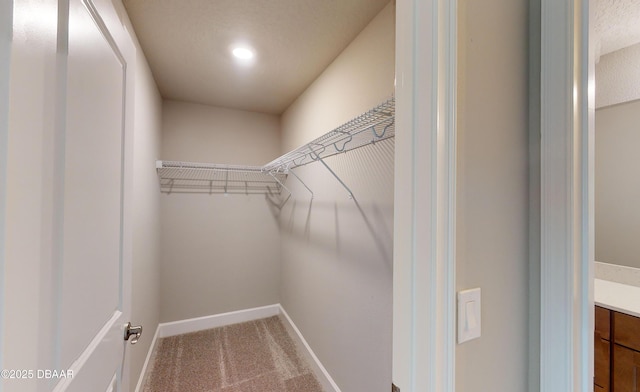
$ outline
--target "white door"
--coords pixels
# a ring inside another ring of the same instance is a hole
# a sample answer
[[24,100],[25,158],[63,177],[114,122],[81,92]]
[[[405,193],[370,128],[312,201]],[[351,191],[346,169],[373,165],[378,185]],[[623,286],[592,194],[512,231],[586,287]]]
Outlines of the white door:
[[71,0],[69,7],[65,141],[64,146],[64,193],[61,201],[63,210],[61,247],[62,253],[59,298],[59,351],[61,369],[71,369],[77,372],[70,380],[68,391],[106,391],[121,385],[126,372],[124,365],[125,352],[124,325],[128,322],[129,314],[131,238],[128,207],[131,191],[131,140],[132,96],[130,89],[132,78],[126,71],[135,69],[126,59],[133,59],[131,46],[109,1]]
[[121,383],[124,371],[125,342],[123,338],[123,326],[128,322],[129,312],[125,290],[125,278],[130,272],[130,254],[126,210],[128,162],[125,155],[131,147],[127,142],[127,110],[130,106],[126,86],[128,65],[121,45],[108,27],[114,16],[109,1],[87,0],[71,0],[69,12],[65,138],[64,151],[64,193],[61,207],[63,212],[61,245],[62,256],[59,310],[60,367],[77,371],[69,384],[68,391],[106,391]]
[[[18,378],[1,380],[5,391],[128,391],[127,343],[124,339],[124,326],[129,320],[130,309],[132,165],[133,81],[135,48],[110,0],[14,0],[14,24],[10,78],[7,200],[7,241],[2,352],[3,367],[23,371]],[[42,48],[35,57],[34,48]]]

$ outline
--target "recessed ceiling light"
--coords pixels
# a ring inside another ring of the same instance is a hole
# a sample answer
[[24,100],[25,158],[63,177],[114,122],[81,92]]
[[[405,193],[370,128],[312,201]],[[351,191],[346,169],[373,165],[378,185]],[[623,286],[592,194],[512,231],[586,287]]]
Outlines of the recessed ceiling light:
[[250,49],[246,47],[236,47],[232,50],[232,54],[237,58],[241,60],[248,60],[253,59],[255,55],[253,51]]

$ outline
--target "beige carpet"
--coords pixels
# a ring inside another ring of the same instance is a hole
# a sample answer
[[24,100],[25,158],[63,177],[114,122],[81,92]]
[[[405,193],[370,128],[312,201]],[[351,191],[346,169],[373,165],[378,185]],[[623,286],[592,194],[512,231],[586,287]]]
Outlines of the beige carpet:
[[295,345],[278,316],[269,318],[187,334],[160,339],[152,359],[143,392],[312,392],[322,392],[323,390],[308,366],[299,355]]

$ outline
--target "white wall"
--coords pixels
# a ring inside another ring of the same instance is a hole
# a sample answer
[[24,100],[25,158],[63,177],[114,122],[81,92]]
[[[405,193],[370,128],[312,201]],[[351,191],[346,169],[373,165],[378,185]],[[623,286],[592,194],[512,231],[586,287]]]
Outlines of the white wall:
[[[277,219],[265,197],[260,195],[183,194],[174,193],[161,196],[162,225],[161,321],[173,321],[272,304],[279,302],[280,262],[280,244]],[[163,134],[161,159],[229,164],[263,165],[280,154],[280,120],[277,116],[174,101],[163,101]]]
[[[145,56],[135,35],[132,34],[136,49],[135,100],[133,199],[134,197],[132,286],[131,321],[134,325],[143,325],[143,336],[136,345],[130,345],[128,349],[130,353],[130,390],[134,391],[155,332],[160,321],[160,194],[158,179],[155,168],[155,162],[160,156],[162,128],[161,124],[162,108],[162,101]],[[133,30],[127,17],[126,23],[131,33]]]
[[638,243],[635,235],[640,227],[640,210],[637,206],[637,201],[640,196],[640,182],[636,181],[639,160],[640,135],[638,128],[640,117],[640,43],[602,56],[596,66],[596,104],[595,127],[596,131],[595,156],[595,258],[601,262],[640,268],[640,260]]
[[596,66],[596,108],[599,108],[630,101],[640,99],[640,43],[602,56]]
[[637,238],[640,231],[640,179],[639,175],[640,161],[640,101],[636,100],[596,110],[595,175],[595,240],[595,256],[597,261],[608,263],[640,268],[640,243]]
[[[394,143],[392,139],[326,159],[327,163],[353,191],[356,200],[349,200],[346,191],[319,162],[294,170],[316,194],[312,202],[309,194],[291,175],[287,182],[294,195],[283,209],[280,217],[282,248],[281,302],[324,365],[342,390],[352,392],[388,391],[391,383],[393,209]],[[395,8],[391,2],[377,16],[343,52],[285,112],[282,117],[283,150],[287,151],[312,140],[390,97],[394,92]]]
[[458,112],[457,227],[457,285],[459,290],[480,287],[482,291],[482,337],[456,347],[456,391],[526,391],[528,379],[528,136],[528,2],[524,0],[490,0],[481,2],[461,0],[459,4]]

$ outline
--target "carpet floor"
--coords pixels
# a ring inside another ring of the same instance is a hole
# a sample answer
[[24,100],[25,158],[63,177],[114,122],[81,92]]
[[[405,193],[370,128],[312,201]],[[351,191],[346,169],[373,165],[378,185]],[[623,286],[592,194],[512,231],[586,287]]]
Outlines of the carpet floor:
[[143,392],[304,392],[324,392],[307,363],[298,355],[298,350],[278,316],[202,331],[159,339],[150,363],[149,371],[143,388]]

